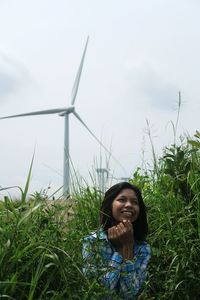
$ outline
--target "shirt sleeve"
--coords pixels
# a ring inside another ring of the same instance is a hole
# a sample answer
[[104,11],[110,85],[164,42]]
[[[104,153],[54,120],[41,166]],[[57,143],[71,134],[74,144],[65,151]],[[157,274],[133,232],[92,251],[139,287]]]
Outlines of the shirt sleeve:
[[142,285],[146,278],[147,271],[147,265],[151,256],[151,252],[149,244],[145,244],[140,247],[140,248],[137,254],[133,260],[126,260],[128,261],[122,263],[121,267],[120,286],[120,294],[126,299],[133,299],[133,295],[137,295]]
[[122,257],[118,252],[114,252],[110,258],[109,263],[106,265],[103,263],[101,255],[99,253],[99,249],[94,249],[96,248],[95,241],[93,240],[88,239],[84,241],[82,254],[83,256],[84,264],[83,273],[89,278],[94,277],[98,278],[103,285],[109,289],[112,290],[116,289],[117,286],[120,278],[120,273],[122,261]]

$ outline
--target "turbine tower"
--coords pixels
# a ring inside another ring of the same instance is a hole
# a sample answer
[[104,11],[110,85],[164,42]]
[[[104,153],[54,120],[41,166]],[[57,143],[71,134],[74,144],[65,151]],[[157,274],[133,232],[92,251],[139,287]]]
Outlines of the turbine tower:
[[76,117],[95,139],[101,146],[105,150],[112,156],[117,163],[121,165],[118,161],[118,160],[114,158],[112,154],[102,143],[89,128],[79,115],[75,110],[75,106],[74,106],[78,90],[81,75],[84,61],[88,43],[89,38],[88,36],[85,46],[81,60],[76,77],[74,83],[71,96],[71,101],[70,106],[69,106],[65,108],[60,108],[38,111],[13,115],[2,117],[0,117],[0,119],[4,119],[11,118],[27,116],[41,115],[54,114],[59,114],[59,116],[63,116],[64,118],[64,159],[63,182],[63,195],[68,196],[70,191],[70,174],[69,151],[69,116],[71,113]]

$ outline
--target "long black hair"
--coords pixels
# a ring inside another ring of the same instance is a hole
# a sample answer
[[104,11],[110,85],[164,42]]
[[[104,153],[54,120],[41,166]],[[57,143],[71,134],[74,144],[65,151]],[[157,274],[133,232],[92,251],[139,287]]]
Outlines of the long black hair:
[[134,185],[127,182],[122,182],[114,185],[109,189],[106,191],[100,210],[100,223],[102,228],[106,231],[115,224],[115,221],[112,214],[112,204],[114,200],[122,190],[126,189],[130,189],[134,191],[137,197],[140,210],[138,218],[133,222],[134,234],[134,238],[139,241],[144,241],[148,232],[148,227],[146,209],[141,193],[141,192],[138,187]]

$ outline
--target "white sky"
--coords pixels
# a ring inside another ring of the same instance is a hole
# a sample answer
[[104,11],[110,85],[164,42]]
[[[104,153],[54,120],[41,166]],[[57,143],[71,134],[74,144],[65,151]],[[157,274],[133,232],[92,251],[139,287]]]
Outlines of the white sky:
[[[71,90],[80,61],[87,36],[90,37],[78,93],[75,104],[77,111],[90,128],[103,142],[109,148],[112,143],[112,153],[121,163],[126,170],[121,169],[114,161],[110,161],[111,172],[117,177],[129,177],[136,167],[142,164],[143,151],[147,162],[151,162],[151,150],[149,141],[145,131],[147,118],[151,124],[156,152],[161,153],[162,147],[173,143],[173,131],[169,121],[175,122],[177,113],[178,91],[182,92],[182,105],[178,131],[178,135],[186,133],[193,135],[199,127],[200,96],[200,87],[198,83],[200,66],[200,17],[200,3],[196,0],[127,0],[123,1],[113,0],[75,0],[71,1],[63,0],[0,0],[0,116],[69,106],[70,102]],[[36,147],[30,192],[39,191],[51,182],[51,193],[62,185],[64,119],[56,115],[0,120],[0,187],[16,185],[24,187],[33,152]],[[87,181],[95,159],[100,157],[100,147],[74,116],[70,114],[70,153],[75,168]],[[106,154],[102,150],[102,167],[104,167]],[[9,190],[13,196],[18,190]]]

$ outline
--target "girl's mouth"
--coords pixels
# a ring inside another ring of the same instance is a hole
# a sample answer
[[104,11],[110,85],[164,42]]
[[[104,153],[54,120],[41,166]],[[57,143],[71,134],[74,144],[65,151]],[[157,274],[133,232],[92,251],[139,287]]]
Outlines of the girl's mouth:
[[121,213],[124,215],[128,217],[132,217],[133,215],[132,211],[127,211],[123,210]]

